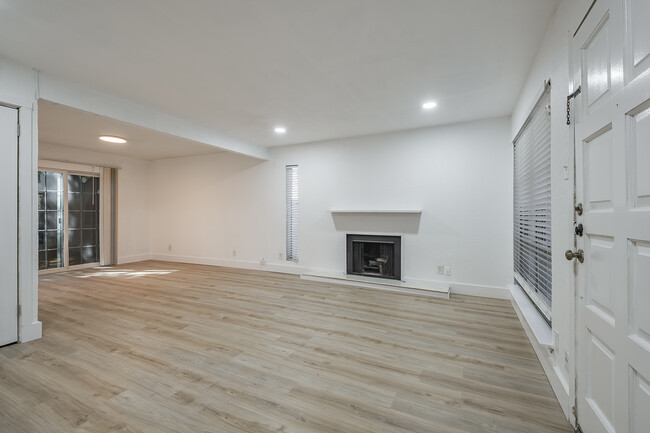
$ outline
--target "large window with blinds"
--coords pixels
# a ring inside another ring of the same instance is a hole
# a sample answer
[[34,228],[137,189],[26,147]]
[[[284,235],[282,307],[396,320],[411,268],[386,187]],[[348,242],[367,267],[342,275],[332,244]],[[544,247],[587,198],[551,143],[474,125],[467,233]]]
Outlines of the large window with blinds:
[[514,267],[515,283],[521,286],[549,323],[551,319],[552,294],[551,273],[552,262],[551,253],[551,127],[550,104],[550,83],[547,83],[538,101],[514,141]]
[[286,165],[286,244],[287,248],[286,253],[286,260],[297,262],[298,258],[299,206],[298,170],[298,165]]

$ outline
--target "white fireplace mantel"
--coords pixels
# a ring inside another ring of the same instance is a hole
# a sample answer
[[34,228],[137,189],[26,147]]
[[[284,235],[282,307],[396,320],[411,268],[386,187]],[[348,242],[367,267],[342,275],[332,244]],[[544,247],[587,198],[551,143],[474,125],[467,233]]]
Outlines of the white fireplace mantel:
[[340,208],[330,209],[331,217],[337,231],[342,232],[395,233],[410,233],[414,234],[418,232],[422,213],[422,209],[372,209],[370,208],[362,209]]
[[412,214],[421,214],[423,209],[331,209],[330,211],[332,215],[341,214],[385,214],[389,215]]

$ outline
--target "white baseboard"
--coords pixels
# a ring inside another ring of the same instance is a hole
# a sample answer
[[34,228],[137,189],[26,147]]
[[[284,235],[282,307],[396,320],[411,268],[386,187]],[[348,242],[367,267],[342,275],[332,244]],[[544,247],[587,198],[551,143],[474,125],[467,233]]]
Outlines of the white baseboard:
[[512,294],[509,289],[511,303],[536,354],[563,411],[567,419],[574,424],[576,423],[571,414],[571,401],[569,391],[569,385],[555,362],[553,362],[553,348],[539,342],[539,331],[536,333],[529,322],[536,326],[535,323],[525,316],[531,312],[525,312],[526,306],[522,307]]
[[334,284],[362,287],[407,294],[413,294],[423,296],[430,296],[449,299],[449,287],[447,286],[416,283],[410,280],[406,281],[388,280],[358,276],[352,276],[341,273],[308,272],[301,274],[301,279],[324,282]]
[[460,294],[472,296],[492,298],[510,300],[510,295],[508,289],[505,287],[487,286],[452,282],[450,284],[452,294]]
[[[292,262],[281,263],[275,262],[266,263],[263,265],[255,261],[238,260],[204,257],[175,255],[169,254],[148,254],[136,256],[120,257],[118,261],[120,264],[148,260],[157,260],[175,262],[207,265],[266,271],[299,275],[306,273],[340,273],[341,271],[329,269],[313,268],[308,268]],[[510,299],[510,294],[506,287],[487,286],[481,285],[436,280],[414,279],[408,279],[409,282],[422,285],[435,285],[445,287],[450,287],[452,294],[459,294],[500,299]]]
[[124,256],[120,256],[117,260],[118,264],[123,264],[136,262],[149,260],[153,259],[151,254],[142,254],[140,255]]
[[189,256],[181,256],[165,254],[152,254],[149,259],[174,262],[197,264],[227,267],[245,269],[258,270],[299,275],[307,269],[292,262],[282,263],[274,263],[274,262],[262,264],[258,262],[252,261],[212,258]]
[[[419,279],[405,278],[406,281],[416,284],[426,286],[431,286],[450,287],[450,294],[461,294],[465,295],[492,298],[510,300],[510,295],[508,289],[505,287],[480,285],[429,279]],[[305,272],[312,273],[341,274],[345,272],[340,270],[316,268],[310,268]]]
[[20,342],[23,343],[34,340],[42,338],[42,322],[37,321],[28,325],[20,327]]
[[536,340],[541,346],[556,350],[555,343],[553,340],[552,329],[523,290],[519,286],[513,285],[507,285],[511,296],[511,301],[520,319],[525,320],[532,331]]

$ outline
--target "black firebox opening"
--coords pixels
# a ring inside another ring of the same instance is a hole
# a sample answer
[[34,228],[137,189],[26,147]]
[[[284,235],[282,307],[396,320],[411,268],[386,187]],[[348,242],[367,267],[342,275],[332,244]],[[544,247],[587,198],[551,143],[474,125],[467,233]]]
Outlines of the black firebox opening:
[[347,234],[347,274],[401,280],[401,236],[395,236],[363,235]]

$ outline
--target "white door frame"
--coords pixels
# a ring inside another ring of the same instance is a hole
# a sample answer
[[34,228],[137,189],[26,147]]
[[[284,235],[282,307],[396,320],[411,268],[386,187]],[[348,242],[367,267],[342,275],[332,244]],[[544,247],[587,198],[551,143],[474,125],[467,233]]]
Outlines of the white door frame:
[[2,219],[3,228],[7,229],[10,235],[4,237],[1,247],[2,269],[0,273],[0,346],[17,342],[19,338],[19,275],[18,270],[19,242],[19,212],[18,205],[19,181],[18,154],[19,136],[18,132],[19,118],[19,111],[16,107],[0,105],[2,112],[2,144],[5,144],[5,137],[11,144],[3,151],[2,168],[1,172],[3,179],[3,197],[7,201],[3,205],[7,211]]

